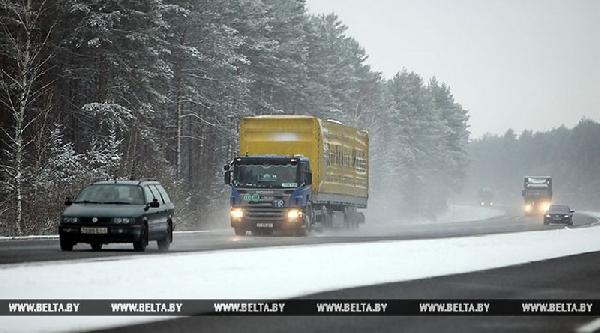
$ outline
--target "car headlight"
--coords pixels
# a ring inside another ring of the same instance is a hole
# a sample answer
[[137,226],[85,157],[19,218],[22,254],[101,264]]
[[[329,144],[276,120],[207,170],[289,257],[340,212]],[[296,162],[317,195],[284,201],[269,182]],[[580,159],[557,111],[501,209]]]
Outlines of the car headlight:
[[230,210],[230,214],[231,218],[238,219],[239,219],[243,218],[244,214],[244,213],[243,209],[239,208],[233,208]]
[[569,214],[565,214],[564,216],[565,218],[569,218],[571,216]]
[[63,223],[78,223],[79,221],[78,217],[63,217],[62,220]]
[[550,214],[546,214],[545,217],[549,218],[552,216]]
[[297,209],[290,209],[287,215],[289,220],[297,220],[302,217],[303,214],[301,210]]
[[117,217],[118,218],[113,218],[113,222],[117,224],[128,224],[133,222],[133,218],[129,218]]

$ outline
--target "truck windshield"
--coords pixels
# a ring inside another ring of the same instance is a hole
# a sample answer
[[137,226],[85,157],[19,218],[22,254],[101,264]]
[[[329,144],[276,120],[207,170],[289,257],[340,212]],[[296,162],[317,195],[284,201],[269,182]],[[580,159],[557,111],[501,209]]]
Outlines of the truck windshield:
[[233,183],[235,186],[258,187],[281,188],[294,188],[298,186],[297,179],[297,166],[289,165],[236,165]]

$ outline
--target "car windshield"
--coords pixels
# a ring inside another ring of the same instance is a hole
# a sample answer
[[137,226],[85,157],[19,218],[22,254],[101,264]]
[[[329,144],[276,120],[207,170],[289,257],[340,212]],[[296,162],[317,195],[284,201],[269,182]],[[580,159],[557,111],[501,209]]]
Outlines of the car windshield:
[[235,171],[233,183],[237,186],[257,187],[284,188],[294,188],[298,186],[297,181],[297,166],[289,165],[237,165]]
[[549,208],[550,213],[551,212],[566,213],[570,212],[570,208],[568,206],[562,205],[554,205]]
[[76,203],[86,203],[109,204],[120,204],[143,205],[145,201],[142,189],[138,186],[132,185],[110,184],[98,184],[89,186],[81,191],[75,202]]

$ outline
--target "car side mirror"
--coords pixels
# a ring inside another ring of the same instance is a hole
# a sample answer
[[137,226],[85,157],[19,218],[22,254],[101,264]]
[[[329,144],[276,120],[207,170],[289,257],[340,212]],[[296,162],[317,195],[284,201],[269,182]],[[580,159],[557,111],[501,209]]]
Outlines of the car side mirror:
[[160,206],[160,205],[157,199],[155,197],[152,202],[149,203],[149,207],[152,208],[159,208]]
[[71,206],[73,203],[70,197],[66,197],[65,202],[64,201],[65,206]]
[[576,212],[574,210],[570,210],[571,215],[572,214]]

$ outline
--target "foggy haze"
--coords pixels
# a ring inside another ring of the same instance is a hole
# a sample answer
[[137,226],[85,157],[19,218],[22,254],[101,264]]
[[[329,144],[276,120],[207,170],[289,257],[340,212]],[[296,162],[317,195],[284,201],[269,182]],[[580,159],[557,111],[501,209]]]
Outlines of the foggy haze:
[[306,0],[310,13],[336,13],[348,28],[348,34],[357,39],[366,50],[372,67],[389,78],[404,67],[426,77],[434,76],[450,85],[457,101],[469,110],[472,137],[479,137],[488,132],[499,134],[512,127],[517,133],[525,129],[545,130],[564,125],[572,127],[583,117],[598,121],[600,117],[600,32],[600,1],[587,0],[569,1],[526,1],[508,0],[479,1],[469,0],[445,1],[380,0],[373,2],[338,0]]

